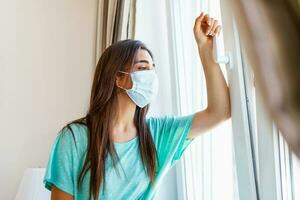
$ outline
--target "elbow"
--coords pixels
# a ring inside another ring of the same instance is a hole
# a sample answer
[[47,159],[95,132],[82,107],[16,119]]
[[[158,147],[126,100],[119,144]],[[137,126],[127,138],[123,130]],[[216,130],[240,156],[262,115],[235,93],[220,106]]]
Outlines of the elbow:
[[217,115],[220,122],[222,122],[228,120],[230,117],[231,119],[231,109],[229,108],[225,108],[227,109],[223,109],[217,112]]
[[227,103],[219,110],[221,110],[221,114],[220,114],[222,118],[222,121],[229,120],[227,119],[231,118],[231,106],[230,99],[228,96],[228,100]]
[[225,121],[231,118],[231,104],[229,94],[227,98],[224,98],[225,100],[213,102],[214,103],[209,104],[207,108],[208,112],[212,114],[216,120],[216,121],[221,122]]
[[222,110],[223,115],[223,119],[224,121],[229,119],[230,117],[231,119],[231,109],[230,100]]
[[218,122],[222,122],[228,120],[230,117],[231,119],[231,110],[229,105],[228,107],[226,107],[215,109],[208,108],[209,111],[214,117]]
[[230,117],[231,119],[231,111],[230,107],[226,109],[225,109],[223,113],[225,113],[223,115],[223,119],[224,121],[229,119]]

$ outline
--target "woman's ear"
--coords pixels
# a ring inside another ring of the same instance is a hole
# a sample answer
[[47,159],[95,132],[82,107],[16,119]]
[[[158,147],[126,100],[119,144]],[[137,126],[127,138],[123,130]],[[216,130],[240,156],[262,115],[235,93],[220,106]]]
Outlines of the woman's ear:
[[122,75],[117,75],[116,78],[115,82],[116,86],[124,89],[128,89],[132,88],[132,86],[133,84],[131,79],[129,75],[127,74],[120,74]]
[[117,74],[115,81],[115,84],[118,88],[119,87],[120,79],[120,78]]

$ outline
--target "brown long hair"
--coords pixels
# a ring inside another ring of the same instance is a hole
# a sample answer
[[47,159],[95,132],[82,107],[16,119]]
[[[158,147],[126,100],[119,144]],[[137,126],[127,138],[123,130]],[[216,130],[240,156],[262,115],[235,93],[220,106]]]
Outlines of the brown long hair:
[[[87,155],[85,159],[83,167],[78,178],[78,184],[77,186],[80,190],[83,179],[89,168],[91,173],[90,179],[89,198],[90,200],[92,194],[95,199],[99,199],[99,192],[101,184],[103,184],[103,191],[104,193],[105,177],[105,159],[108,153],[110,154],[113,162],[113,167],[116,168],[116,163],[120,160],[115,150],[111,136],[112,122],[117,113],[117,91],[118,89],[115,84],[116,76],[118,71],[121,70],[125,71],[126,66],[132,67],[138,50],[140,49],[147,50],[153,60],[153,55],[149,49],[141,41],[137,40],[126,39],[116,42],[107,48],[105,50],[98,61],[93,80],[89,109],[85,117],[73,121],[67,124],[64,128],[67,127],[71,130],[73,137],[75,140],[74,134],[70,126],[73,123],[78,123],[88,127],[88,144]],[[143,108],[136,106],[134,118],[134,123],[137,129],[137,134],[139,142],[139,149],[141,158],[150,180],[152,187],[154,183],[156,170],[157,152],[149,130],[146,124],[145,119],[149,106],[149,104]]]

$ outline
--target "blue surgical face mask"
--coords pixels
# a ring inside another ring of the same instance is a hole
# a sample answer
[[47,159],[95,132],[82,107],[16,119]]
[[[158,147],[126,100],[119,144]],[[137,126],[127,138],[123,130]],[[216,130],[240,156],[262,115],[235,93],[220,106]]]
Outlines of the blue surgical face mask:
[[130,74],[131,78],[133,84],[131,89],[128,89],[118,86],[126,91],[128,95],[134,103],[138,106],[142,108],[148,104],[154,99],[157,94],[158,90],[158,84],[159,84],[156,72],[153,68],[153,70],[144,70],[132,72],[130,73],[122,71],[118,71],[123,73]]

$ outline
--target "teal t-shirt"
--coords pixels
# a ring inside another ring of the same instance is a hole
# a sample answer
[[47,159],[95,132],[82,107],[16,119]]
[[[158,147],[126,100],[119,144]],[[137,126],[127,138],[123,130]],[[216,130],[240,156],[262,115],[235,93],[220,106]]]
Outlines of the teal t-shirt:
[[[148,200],[153,199],[156,190],[159,183],[168,170],[180,159],[186,148],[195,139],[188,139],[187,136],[191,127],[193,118],[195,113],[183,116],[173,116],[167,115],[156,117],[150,117],[146,118],[146,123],[149,129],[155,145],[158,156],[159,164],[157,168],[154,188],[151,187],[150,180],[145,171],[140,156],[138,146],[138,136],[129,141],[120,143],[114,142],[115,148],[120,160],[117,166],[119,173],[112,167],[112,163],[109,154],[105,163],[105,188],[103,196],[103,185],[101,183],[99,199],[104,200]],[[75,200],[87,200],[89,193],[89,183],[90,171],[88,171],[83,180],[82,190],[78,192],[77,184],[77,180],[84,163],[87,149],[88,139],[88,131],[86,126],[78,124],[70,124],[74,134],[73,136],[70,130],[65,128],[58,135],[53,143],[43,181],[44,186],[50,191],[53,184],[63,191],[73,195]]]

